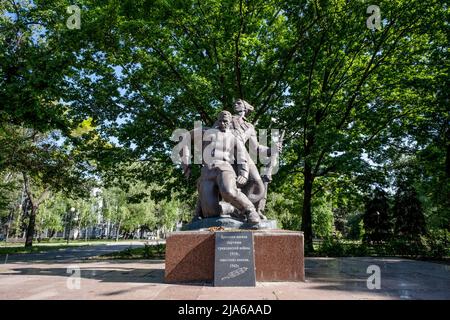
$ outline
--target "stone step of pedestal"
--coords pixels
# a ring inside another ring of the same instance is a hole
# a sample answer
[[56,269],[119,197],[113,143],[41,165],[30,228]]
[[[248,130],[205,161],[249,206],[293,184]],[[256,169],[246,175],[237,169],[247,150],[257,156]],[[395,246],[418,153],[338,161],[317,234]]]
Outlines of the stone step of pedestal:
[[[256,281],[305,281],[304,264],[303,232],[279,230],[252,230],[254,237],[254,249]],[[181,231],[168,234],[166,241],[166,252],[165,281],[168,283],[185,282],[206,281],[213,281],[214,276],[215,242],[215,232],[205,231]]]
[[206,218],[195,220],[184,226],[180,229],[185,231],[192,230],[198,230],[207,229],[211,227],[222,227],[226,229],[277,229],[277,224],[276,220],[261,220],[260,224],[254,225],[229,217],[222,217],[214,217]]

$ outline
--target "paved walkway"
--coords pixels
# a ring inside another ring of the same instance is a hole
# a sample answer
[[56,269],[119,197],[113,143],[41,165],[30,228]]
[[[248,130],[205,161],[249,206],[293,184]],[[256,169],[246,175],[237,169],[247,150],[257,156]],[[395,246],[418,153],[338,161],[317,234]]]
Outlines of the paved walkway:
[[[160,260],[95,261],[79,260],[80,255],[84,257],[118,249],[116,245],[84,248],[77,248],[82,251],[76,254],[70,249],[66,252],[60,252],[56,261],[52,261],[50,253],[40,256],[38,260],[18,259],[15,254],[6,264],[0,264],[0,299],[166,299],[198,300],[207,299],[221,300],[230,299],[269,300],[274,299],[444,299],[450,300],[450,266],[436,263],[388,258],[306,258],[306,283],[282,282],[259,282],[256,287],[246,288],[218,288],[208,284],[164,284],[164,261]],[[372,265],[379,266],[381,275],[380,283],[381,289],[368,289],[367,284],[368,277],[367,268]],[[68,268],[78,268],[81,276],[79,282]]]
[[128,248],[135,248],[144,245],[144,242],[130,241],[128,242],[123,242],[93,245],[82,245],[78,247],[73,247],[63,248],[37,253],[24,254],[0,255],[0,264],[16,262],[29,262],[34,263],[38,262],[53,261],[55,262],[62,261],[78,260],[109,253],[124,250]]

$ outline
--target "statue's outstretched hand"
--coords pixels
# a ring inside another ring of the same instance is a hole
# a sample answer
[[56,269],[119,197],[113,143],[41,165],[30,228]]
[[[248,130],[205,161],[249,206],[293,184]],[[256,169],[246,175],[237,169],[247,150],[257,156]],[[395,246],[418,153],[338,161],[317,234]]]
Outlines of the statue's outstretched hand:
[[239,186],[241,186],[245,185],[248,179],[245,177],[241,175],[237,177],[236,181]]
[[280,142],[279,140],[276,144],[278,152],[279,153],[281,153],[283,148],[281,140]]

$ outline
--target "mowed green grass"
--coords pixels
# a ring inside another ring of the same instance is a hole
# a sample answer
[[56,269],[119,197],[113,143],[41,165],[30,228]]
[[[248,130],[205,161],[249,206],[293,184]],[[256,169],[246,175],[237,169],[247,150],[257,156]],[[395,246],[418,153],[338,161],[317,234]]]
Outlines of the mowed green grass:
[[20,244],[14,243],[16,244],[9,244],[5,246],[0,246],[0,255],[9,254],[20,254],[37,253],[49,251],[62,249],[72,247],[78,247],[88,245],[88,244],[83,245],[81,244],[68,244],[70,245],[64,244],[50,244],[34,245],[25,249],[24,244]]
[[166,247],[165,244],[158,244],[150,245],[146,244],[144,247],[136,248],[129,248],[122,251],[110,253],[95,257],[92,259],[117,259],[123,260],[146,259],[165,259],[165,251]]
[[0,255],[13,254],[20,254],[37,253],[68,248],[97,245],[102,244],[115,244],[123,242],[129,242],[130,240],[117,241],[111,240],[90,240],[86,241],[82,240],[71,240],[68,245],[65,240],[56,240],[51,242],[42,242],[40,243],[36,241],[34,242],[32,247],[26,248],[24,243],[10,243],[0,242]]

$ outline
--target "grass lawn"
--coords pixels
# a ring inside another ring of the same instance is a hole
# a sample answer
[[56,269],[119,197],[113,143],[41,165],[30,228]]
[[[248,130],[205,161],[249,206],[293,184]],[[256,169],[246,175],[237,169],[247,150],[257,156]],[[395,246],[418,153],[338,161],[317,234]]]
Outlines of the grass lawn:
[[108,259],[106,260],[113,259],[127,260],[142,259],[165,259],[165,244],[155,244],[153,245],[149,244],[145,244],[145,246],[138,248],[129,248],[122,251],[105,254],[100,256],[92,257],[92,259]]
[[71,247],[77,247],[84,246],[81,244],[61,244],[33,245],[32,247],[26,248],[25,249],[24,244],[19,244],[15,243],[13,244],[9,244],[6,246],[0,246],[0,255],[9,254],[19,254],[36,253],[48,251],[61,249]]
[[86,241],[82,240],[71,240],[68,245],[65,240],[56,240],[49,242],[40,242],[34,241],[32,248],[25,248],[23,243],[10,243],[0,242],[0,255],[11,254],[19,254],[36,253],[62,249],[67,248],[71,248],[85,246],[104,244],[115,244],[123,242],[135,241],[137,240],[125,240],[121,241],[107,240],[90,240]]

